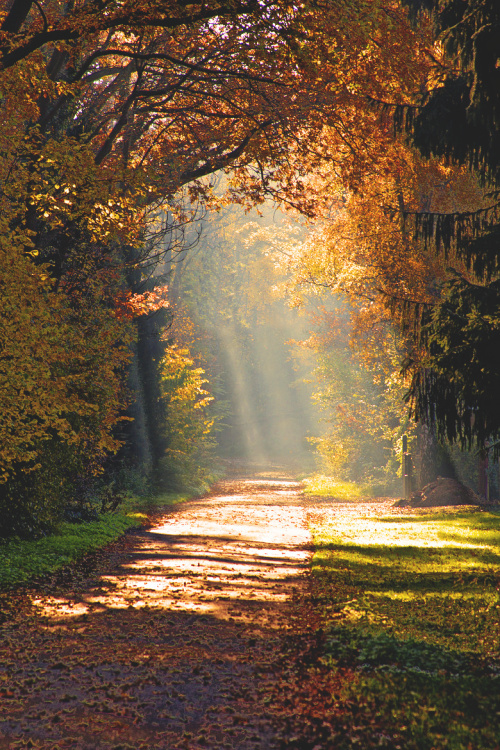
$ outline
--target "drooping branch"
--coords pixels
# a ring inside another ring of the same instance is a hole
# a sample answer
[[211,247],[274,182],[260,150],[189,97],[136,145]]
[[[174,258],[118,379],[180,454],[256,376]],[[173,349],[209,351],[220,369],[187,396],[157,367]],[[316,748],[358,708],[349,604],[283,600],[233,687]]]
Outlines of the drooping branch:
[[182,185],[215,172],[229,165],[241,156],[253,138],[272,124],[273,120],[268,119],[252,130],[245,136],[237,147],[230,151],[210,158],[210,153],[208,158],[203,165],[195,169],[187,170],[181,174]]

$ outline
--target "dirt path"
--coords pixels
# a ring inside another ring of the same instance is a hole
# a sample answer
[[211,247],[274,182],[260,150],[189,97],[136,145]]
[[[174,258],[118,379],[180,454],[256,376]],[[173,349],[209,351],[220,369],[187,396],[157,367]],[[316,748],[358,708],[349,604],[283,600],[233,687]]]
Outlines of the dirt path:
[[306,569],[310,552],[305,505],[293,478],[268,473],[221,483],[211,496],[178,508],[148,531],[133,532],[114,546],[103,570],[37,594],[19,596],[16,615],[0,628],[0,748],[28,747],[50,749],[142,748],[163,750],[221,748],[272,750],[283,746],[271,697],[287,689],[281,649],[285,635],[293,626],[293,599],[306,587]]

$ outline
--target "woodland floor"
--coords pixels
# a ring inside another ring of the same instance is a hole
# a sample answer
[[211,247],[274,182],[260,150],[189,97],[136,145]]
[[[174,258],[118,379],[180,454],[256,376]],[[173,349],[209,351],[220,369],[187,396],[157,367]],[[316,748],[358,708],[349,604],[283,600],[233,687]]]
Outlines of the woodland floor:
[[[209,496],[169,510],[147,530],[134,530],[99,554],[59,576],[4,598],[0,630],[0,748],[93,749],[202,750],[210,749],[269,750],[276,748],[328,748],[325,705],[332,702],[335,689],[326,671],[313,666],[321,632],[310,604],[308,562],[311,552],[309,526],[333,510],[327,499],[305,499],[293,477],[269,471],[222,481]],[[363,513],[394,513],[389,502],[363,506]],[[359,504],[346,511],[360,513]],[[320,745],[313,737],[324,737]]]

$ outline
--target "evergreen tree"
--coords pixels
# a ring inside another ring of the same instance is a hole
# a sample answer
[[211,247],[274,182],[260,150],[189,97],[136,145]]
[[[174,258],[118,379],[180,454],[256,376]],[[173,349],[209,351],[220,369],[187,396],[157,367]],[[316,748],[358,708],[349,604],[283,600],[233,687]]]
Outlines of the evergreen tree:
[[500,6],[496,0],[405,0],[417,25],[423,13],[430,13],[435,25],[436,39],[442,46],[445,56],[438,84],[430,87],[419,108],[398,108],[396,122],[402,124],[414,146],[426,157],[439,157],[451,164],[464,165],[478,176],[488,201],[474,212],[406,214],[407,221],[413,224],[415,235],[445,259],[456,258],[464,264],[464,272],[452,275],[444,284],[439,302],[423,314],[422,335],[428,354],[415,370],[410,395],[413,399],[415,417],[437,426],[438,435],[469,446],[475,443],[481,450],[488,439],[500,438],[500,411],[497,403],[500,386],[500,214],[500,141],[498,130],[500,115]]

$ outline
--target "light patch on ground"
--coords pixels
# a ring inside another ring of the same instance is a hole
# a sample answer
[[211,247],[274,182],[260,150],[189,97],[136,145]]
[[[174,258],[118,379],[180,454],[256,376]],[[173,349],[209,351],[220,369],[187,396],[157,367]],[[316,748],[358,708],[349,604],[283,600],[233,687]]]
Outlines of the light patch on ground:
[[[451,547],[475,549],[484,549],[487,545],[479,544],[469,541],[463,541],[455,536],[453,539],[446,538],[441,524],[426,523],[424,528],[421,523],[392,523],[387,521],[361,517],[356,519],[354,523],[352,518],[336,518],[335,523],[329,525],[324,528],[325,535],[331,540],[338,540],[341,545],[366,546],[374,547],[381,545],[396,547],[419,547],[430,548]],[[464,529],[464,539],[466,534]]]
[[116,573],[101,576],[97,586],[82,596],[82,601],[76,602],[54,597],[46,597],[35,600],[45,616],[55,620],[75,617],[101,609],[150,608],[210,615],[220,619],[248,621],[255,617],[256,607],[268,624],[273,621],[272,610],[287,601],[307,565],[311,538],[306,524],[305,510],[298,493],[300,484],[292,480],[273,478],[266,480],[262,476],[237,482],[220,483],[220,493],[177,509],[154,528],[139,535],[140,541],[128,559],[123,559]]

